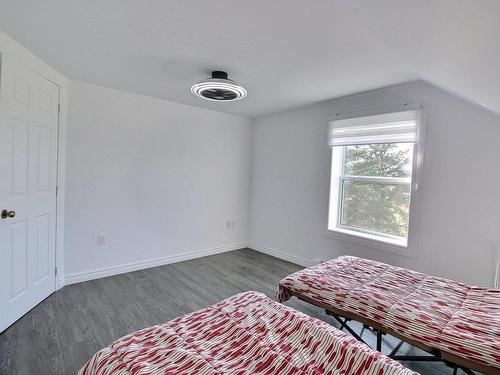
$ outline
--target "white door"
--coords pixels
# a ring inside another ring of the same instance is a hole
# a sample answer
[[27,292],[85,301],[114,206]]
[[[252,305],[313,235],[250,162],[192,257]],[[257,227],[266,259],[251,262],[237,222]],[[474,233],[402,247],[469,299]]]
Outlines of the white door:
[[0,286],[0,333],[55,290],[56,187],[59,87],[16,61],[5,54],[1,56],[0,85]]

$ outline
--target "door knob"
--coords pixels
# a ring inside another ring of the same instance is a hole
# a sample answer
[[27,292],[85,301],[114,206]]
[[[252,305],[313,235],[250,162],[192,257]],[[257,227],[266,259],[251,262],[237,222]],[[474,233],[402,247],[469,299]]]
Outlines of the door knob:
[[14,211],[10,211],[6,209],[3,209],[1,212],[1,218],[3,219],[10,218],[14,218],[16,214],[16,212]]

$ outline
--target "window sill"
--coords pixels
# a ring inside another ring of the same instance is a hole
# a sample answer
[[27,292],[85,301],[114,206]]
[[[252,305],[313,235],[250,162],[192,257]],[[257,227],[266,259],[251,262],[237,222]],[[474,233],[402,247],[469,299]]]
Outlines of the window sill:
[[342,228],[335,228],[333,229],[328,229],[331,231],[340,233],[351,236],[362,238],[367,240],[374,241],[386,244],[388,244],[400,247],[407,248],[407,240],[399,240],[367,233],[360,232],[355,230],[351,230]]
[[326,237],[350,243],[367,248],[379,250],[413,258],[415,258],[415,255],[408,247],[407,241],[403,241],[365,233],[355,231],[342,228],[336,228],[332,229],[327,229],[325,235]]

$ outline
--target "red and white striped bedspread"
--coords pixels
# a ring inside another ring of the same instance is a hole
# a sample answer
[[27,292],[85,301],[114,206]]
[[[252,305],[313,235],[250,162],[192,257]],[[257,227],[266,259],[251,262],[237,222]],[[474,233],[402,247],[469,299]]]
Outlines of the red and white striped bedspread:
[[398,363],[360,343],[350,336],[325,323],[276,302],[257,292],[245,292],[229,298],[213,306],[178,318],[170,322],[141,330],[120,339],[95,354],[80,371],[78,375],[183,374],[354,374],[378,375],[387,374],[415,374]]
[[392,266],[374,261],[348,256],[343,256],[297,272],[280,281],[277,299],[284,302],[294,294],[305,297],[323,306],[348,312],[371,320],[410,339],[436,349],[484,365],[500,368],[500,290],[472,286],[442,278],[430,276],[403,268]]

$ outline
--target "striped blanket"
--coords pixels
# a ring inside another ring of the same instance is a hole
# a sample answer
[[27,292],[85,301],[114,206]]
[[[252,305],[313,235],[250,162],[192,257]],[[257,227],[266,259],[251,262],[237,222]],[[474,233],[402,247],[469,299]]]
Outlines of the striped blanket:
[[99,351],[79,370],[79,375],[173,374],[280,374],[364,374],[368,375],[415,374],[398,363],[360,343],[350,336],[323,322],[275,302],[260,293],[254,292],[245,292],[229,298],[213,306],[178,318],[170,322],[141,330],[119,339],[106,348]]
[[297,272],[280,281],[277,297],[282,302],[296,295],[321,306],[367,319],[410,340],[466,360],[500,370],[500,290],[478,287],[442,278],[430,276],[406,269],[352,256],[343,256]]

